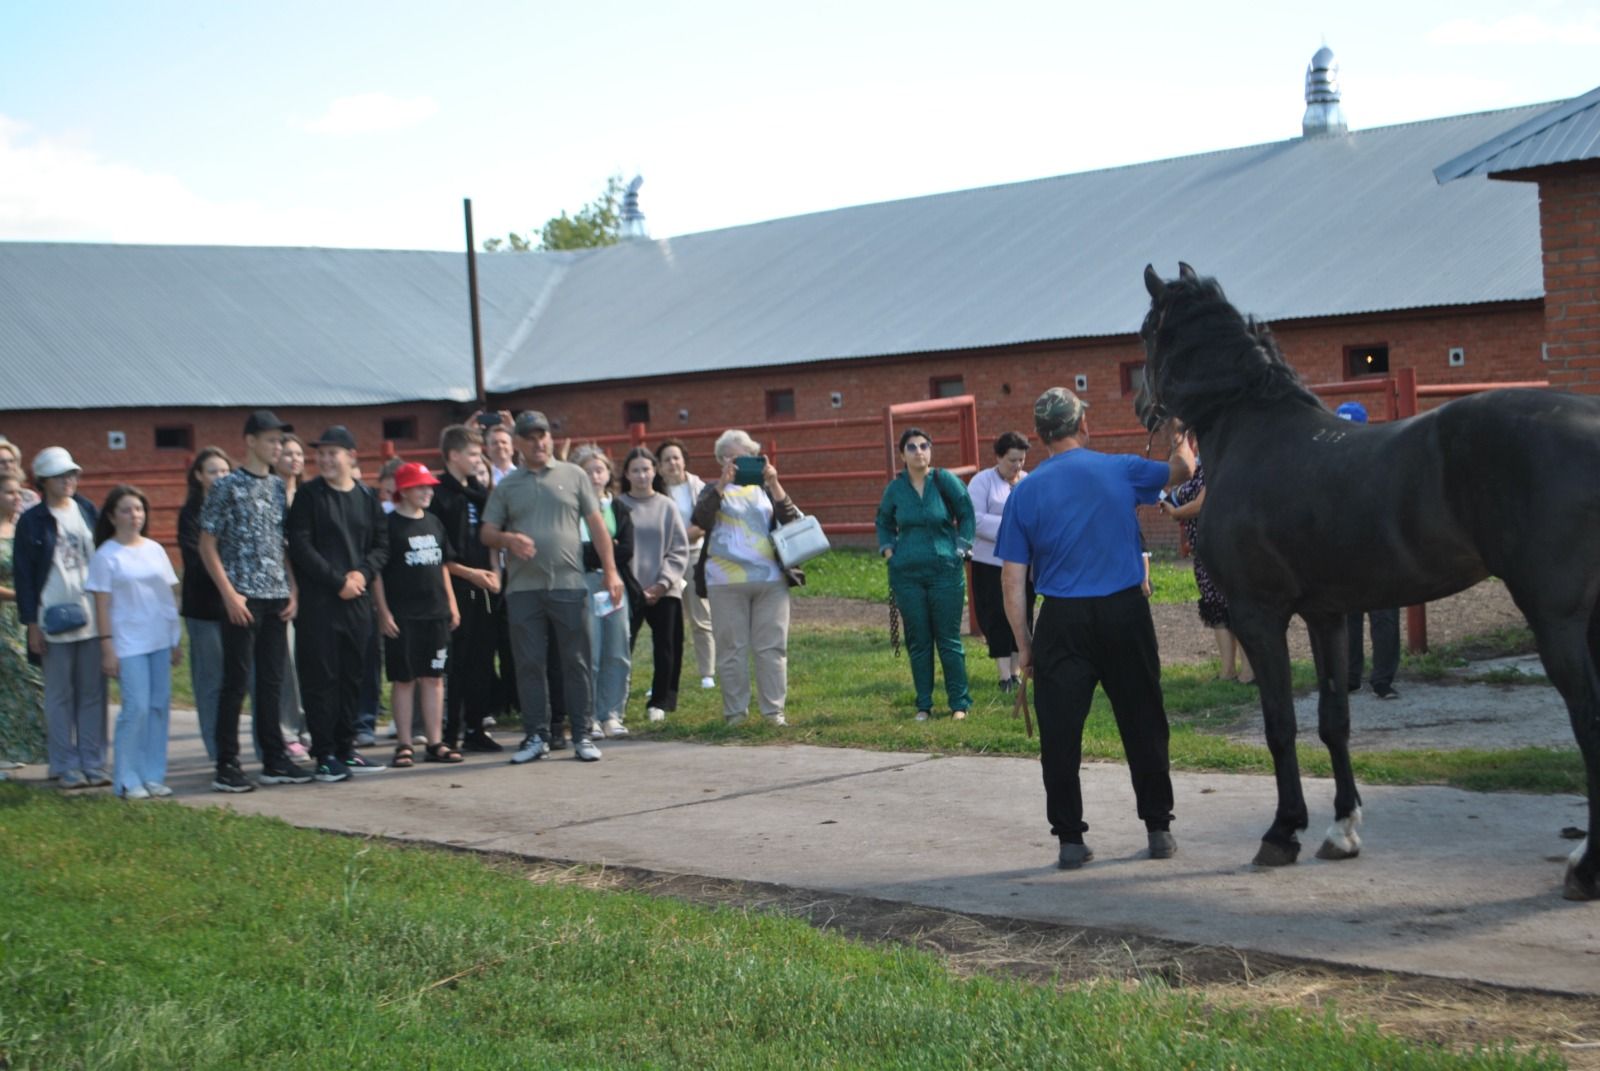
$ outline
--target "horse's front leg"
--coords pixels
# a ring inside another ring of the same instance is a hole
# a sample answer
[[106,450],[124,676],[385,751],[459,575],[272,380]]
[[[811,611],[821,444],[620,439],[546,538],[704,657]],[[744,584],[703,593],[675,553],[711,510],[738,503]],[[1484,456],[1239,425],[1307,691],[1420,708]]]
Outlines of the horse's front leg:
[[1287,641],[1288,617],[1248,606],[1230,605],[1230,623],[1254,670],[1261,695],[1267,744],[1272,757],[1278,793],[1277,811],[1253,861],[1256,865],[1281,866],[1296,862],[1301,846],[1295,833],[1306,828],[1309,819],[1302,791],[1295,747],[1296,725]]
[[1319,735],[1329,752],[1335,784],[1335,819],[1317,852],[1317,857],[1326,860],[1353,859],[1360,851],[1361,800],[1355,783],[1349,750],[1350,723],[1347,684],[1348,651],[1345,614],[1303,614],[1309,631],[1318,680]]

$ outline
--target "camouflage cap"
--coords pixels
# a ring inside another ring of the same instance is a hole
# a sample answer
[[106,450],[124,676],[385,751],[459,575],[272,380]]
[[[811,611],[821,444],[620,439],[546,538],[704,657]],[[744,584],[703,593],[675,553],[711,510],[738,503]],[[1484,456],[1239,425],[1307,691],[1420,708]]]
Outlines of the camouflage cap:
[[1034,417],[1036,432],[1047,442],[1056,441],[1076,433],[1080,427],[1084,412],[1089,405],[1071,391],[1063,387],[1052,387],[1038,397],[1034,405]]

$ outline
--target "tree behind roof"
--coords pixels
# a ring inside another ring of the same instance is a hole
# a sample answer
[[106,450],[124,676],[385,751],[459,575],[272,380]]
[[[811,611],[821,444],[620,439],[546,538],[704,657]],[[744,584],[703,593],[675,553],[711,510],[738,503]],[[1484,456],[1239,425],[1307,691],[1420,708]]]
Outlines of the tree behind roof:
[[491,238],[483,241],[484,252],[496,252],[503,248],[515,252],[535,250],[572,250],[614,245],[619,239],[621,223],[620,204],[624,186],[620,173],[608,177],[602,194],[570,216],[566,211],[548,220],[535,236],[531,231],[527,238],[512,231],[505,239]]

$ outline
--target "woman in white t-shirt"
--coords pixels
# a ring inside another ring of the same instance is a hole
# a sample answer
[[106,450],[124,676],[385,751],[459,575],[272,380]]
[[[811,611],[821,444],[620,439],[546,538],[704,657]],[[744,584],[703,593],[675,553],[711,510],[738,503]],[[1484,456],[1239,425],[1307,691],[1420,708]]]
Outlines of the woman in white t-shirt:
[[90,563],[86,589],[94,593],[100,623],[103,673],[120,681],[122,704],[115,723],[113,779],[116,793],[129,801],[173,794],[165,784],[172,668],[181,661],[176,575],[164,547],[146,537],[149,509],[147,497],[135,487],[120,484],[108,494],[95,527],[96,552]]
[[[705,485],[701,478],[688,471],[688,456],[684,442],[672,437],[663,441],[656,450],[658,472],[668,494],[677,508],[689,538],[689,559],[691,563],[699,560],[703,544],[704,532],[690,523],[693,510]],[[692,638],[701,689],[715,687],[714,673],[716,650],[711,615],[707,600],[697,593],[691,582],[682,593],[682,603],[689,634]]]

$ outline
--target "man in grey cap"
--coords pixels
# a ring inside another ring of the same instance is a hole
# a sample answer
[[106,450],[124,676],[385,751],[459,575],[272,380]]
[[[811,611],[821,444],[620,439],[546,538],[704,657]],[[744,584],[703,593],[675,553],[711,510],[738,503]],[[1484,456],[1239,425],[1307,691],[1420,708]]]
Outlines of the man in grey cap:
[[[1160,685],[1160,663],[1149,605],[1142,589],[1144,566],[1135,506],[1154,503],[1163,487],[1189,478],[1194,457],[1180,435],[1166,463],[1129,455],[1106,455],[1087,448],[1086,404],[1070,391],[1057,387],[1046,392],[1035,402],[1035,427],[1050,456],[1013,490],[1003,513],[995,551],[1000,559],[1007,614],[1018,644],[1021,675],[1034,677],[1047,815],[1059,843],[1058,866],[1075,869],[1094,857],[1084,840],[1083,804],[1079,776],[1082,731],[1097,684],[1104,687],[1118,725],[1152,859],[1170,857],[1177,848],[1170,832],[1173,797],[1168,765],[1168,728]],[[1024,600],[1030,567],[1043,602],[1034,631],[1029,631]]]
[[525,739],[510,761],[516,765],[540,759],[549,752],[551,715],[547,683],[547,642],[551,629],[558,635],[563,687],[578,760],[597,761],[601,753],[591,740],[593,693],[588,615],[593,612],[585,582],[582,548],[584,524],[602,564],[603,582],[615,605],[622,605],[622,583],[614,562],[612,543],[588,474],[577,466],[553,459],[550,425],[542,413],[528,410],[517,417],[512,427],[525,463],[494,486],[479,531],[484,546],[506,551],[508,613]]

